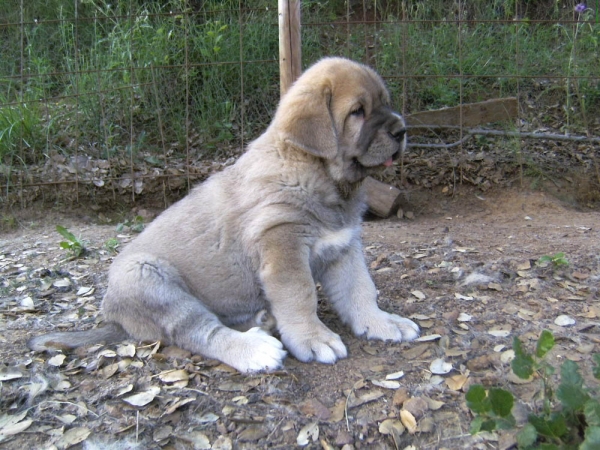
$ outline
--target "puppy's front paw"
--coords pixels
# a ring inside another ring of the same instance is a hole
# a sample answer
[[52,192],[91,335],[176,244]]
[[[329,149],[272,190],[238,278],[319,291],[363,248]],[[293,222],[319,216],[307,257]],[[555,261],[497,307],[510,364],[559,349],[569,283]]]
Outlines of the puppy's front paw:
[[336,360],[347,357],[347,350],[340,337],[322,324],[318,323],[305,326],[282,330],[282,339],[287,349],[291,352],[294,357],[303,362],[315,361],[329,364],[334,363]]
[[368,339],[390,340],[395,342],[408,341],[412,341],[418,337],[420,331],[418,325],[411,320],[379,310],[377,312],[360,318],[352,326],[354,333],[358,336],[364,335]]
[[287,353],[284,349],[281,342],[260,328],[255,327],[243,333],[240,333],[240,342],[226,355],[221,359],[226,363],[243,373],[247,373],[265,371],[271,371],[280,368]]

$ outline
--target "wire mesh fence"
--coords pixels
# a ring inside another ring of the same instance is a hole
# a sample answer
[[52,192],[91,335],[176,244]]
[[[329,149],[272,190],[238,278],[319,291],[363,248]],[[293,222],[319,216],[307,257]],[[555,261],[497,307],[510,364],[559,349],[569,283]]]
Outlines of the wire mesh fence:
[[[188,191],[191,185],[231,162],[248,142],[267,126],[279,98],[277,9],[273,1],[215,0],[211,1],[173,0],[154,1],[50,0],[44,2],[4,0],[0,21],[0,175],[3,187],[0,200],[7,207],[28,205],[36,201],[71,203],[84,200],[106,205],[152,198],[166,205]],[[486,189],[501,178],[499,162],[511,167],[510,176],[522,180],[524,175],[554,177],[556,162],[567,180],[580,172],[588,184],[600,187],[599,154],[600,118],[600,27],[597,4],[549,0],[435,1],[332,0],[302,2],[303,61],[306,66],[324,55],[342,55],[372,65],[386,79],[396,106],[404,115],[498,98],[517,97],[519,109],[514,121],[486,125],[486,133],[474,133],[461,122],[455,127],[431,127],[413,134],[413,148],[401,166],[388,173],[386,181],[431,187],[470,183]]]

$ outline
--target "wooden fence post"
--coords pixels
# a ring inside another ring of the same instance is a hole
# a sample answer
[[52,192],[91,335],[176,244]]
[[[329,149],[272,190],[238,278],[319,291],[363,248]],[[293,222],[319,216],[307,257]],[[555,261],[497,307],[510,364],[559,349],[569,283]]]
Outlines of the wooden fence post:
[[300,0],[278,0],[279,24],[279,54],[280,76],[280,95],[283,96],[287,91],[291,85],[300,75],[302,70],[301,63],[301,43]]

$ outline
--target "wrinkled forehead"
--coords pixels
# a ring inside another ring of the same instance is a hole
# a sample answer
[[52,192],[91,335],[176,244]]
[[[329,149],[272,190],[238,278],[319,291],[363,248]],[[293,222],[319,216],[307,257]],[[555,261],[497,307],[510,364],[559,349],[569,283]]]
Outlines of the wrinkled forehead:
[[390,101],[389,94],[381,77],[372,69],[364,65],[352,61],[339,58],[324,59],[308,69],[298,81],[300,85],[304,83],[310,85],[321,84],[322,89],[329,90],[335,99],[341,100],[345,97],[351,97],[355,99],[361,99],[364,106],[369,107],[371,103],[389,105]]
[[332,96],[342,102],[351,102],[358,103],[368,109],[372,109],[382,105],[389,106],[390,102],[390,96],[381,77],[374,71],[368,67],[357,64],[352,64],[345,67],[341,67],[338,73],[333,78],[335,81],[332,87]]

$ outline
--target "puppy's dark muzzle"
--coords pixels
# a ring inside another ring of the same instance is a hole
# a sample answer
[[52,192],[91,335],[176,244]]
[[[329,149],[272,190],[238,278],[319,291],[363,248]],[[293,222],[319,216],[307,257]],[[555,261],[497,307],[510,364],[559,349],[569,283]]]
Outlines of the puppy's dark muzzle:
[[405,138],[407,129],[403,127],[397,130],[389,131],[388,130],[388,134],[391,138],[399,143],[402,143]]

